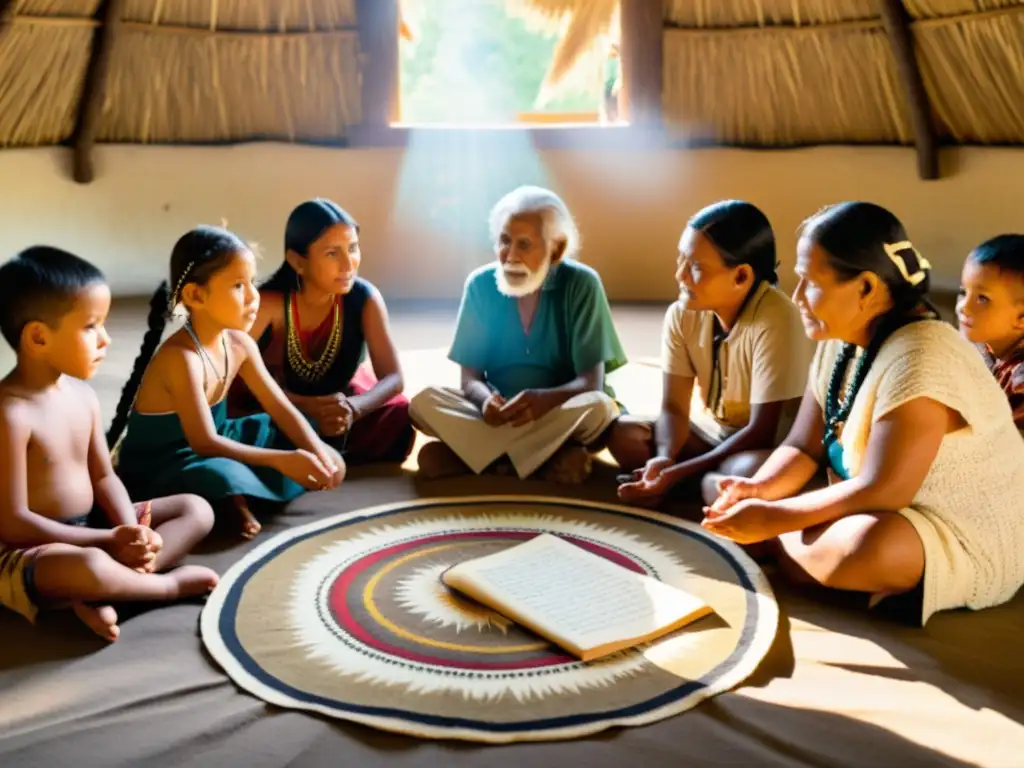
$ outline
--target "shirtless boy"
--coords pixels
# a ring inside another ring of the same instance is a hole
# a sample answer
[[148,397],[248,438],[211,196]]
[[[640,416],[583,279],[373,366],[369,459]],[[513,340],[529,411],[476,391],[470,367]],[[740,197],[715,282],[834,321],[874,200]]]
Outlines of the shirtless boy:
[[167,600],[208,593],[217,583],[217,574],[208,568],[188,565],[167,571],[210,531],[214,518],[209,504],[195,496],[174,496],[134,505],[114,471],[101,424],[98,399],[84,380],[93,377],[111,341],[103,328],[112,297],[101,272],[86,261],[56,248],[37,247],[26,250],[0,268],[0,332],[18,353],[15,367],[0,383],[0,603],[34,621],[39,609],[69,607],[95,632],[111,642],[118,637],[117,615],[109,602]]

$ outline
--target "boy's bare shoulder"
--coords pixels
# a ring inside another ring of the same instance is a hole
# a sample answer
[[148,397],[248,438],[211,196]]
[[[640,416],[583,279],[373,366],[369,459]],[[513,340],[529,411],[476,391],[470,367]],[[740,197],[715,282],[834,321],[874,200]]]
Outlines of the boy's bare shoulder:
[[[43,392],[25,387],[9,378],[0,382],[0,427],[10,435],[20,434],[27,440],[40,430],[47,431],[59,423],[67,427],[66,415],[80,413],[84,404],[90,414],[99,412],[99,401],[93,389],[83,381],[67,377],[61,380],[60,385]],[[62,414],[54,420],[54,413]]]
[[92,402],[98,401],[95,391],[86,381],[68,376],[64,376],[60,382],[60,391],[68,396],[73,396],[77,398],[85,398]]
[[99,408],[99,399],[94,389],[89,384],[84,381],[70,377],[64,377],[61,381],[60,394],[61,398],[69,401],[73,400],[77,403],[84,403],[94,410]]
[[14,382],[7,380],[0,382],[0,417],[7,420],[20,419],[25,423],[34,412],[52,410],[55,405],[72,404],[78,409],[84,403],[92,410],[99,408],[99,401],[95,391],[86,382],[70,377],[64,377],[58,386],[44,393],[26,388]]
[[[19,451],[26,448],[31,439],[33,431],[33,411],[36,410],[31,402],[14,391],[6,382],[1,382],[0,387],[0,441],[3,445],[2,453]],[[4,457],[5,463],[10,458]]]
[[0,384],[0,423],[7,429],[27,426],[29,422],[29,415],[34,406],[32,394],[11,381],[4,379]]
[[40,406],[45,397],[43,393],[26,387],[14,379],[12,374],[0,381],[0,406],[5,418],[13,418],[24,417]]

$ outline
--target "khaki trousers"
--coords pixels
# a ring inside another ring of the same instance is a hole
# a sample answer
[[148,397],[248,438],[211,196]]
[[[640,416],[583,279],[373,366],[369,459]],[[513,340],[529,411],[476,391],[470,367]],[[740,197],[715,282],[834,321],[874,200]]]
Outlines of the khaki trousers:
[[484,423],[480,410],[457,390],[431,386],[415,396],[410,403],[410,416],[414,424],[426,435],[440,439],[477,475],[505,454],[521,479],[530,476],[570,439],[586,446],[597,440],[619,415],[618,405],[603,392],[593,391],[575,396],[535,421],[518,427],[507,424],[496,427]]

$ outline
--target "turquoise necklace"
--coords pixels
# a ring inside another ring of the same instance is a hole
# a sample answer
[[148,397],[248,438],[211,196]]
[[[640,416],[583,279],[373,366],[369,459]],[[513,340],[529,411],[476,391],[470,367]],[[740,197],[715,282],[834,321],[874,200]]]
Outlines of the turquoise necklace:
[[824,408],[825,430],[822,444],[827,448],[839,439],[839,434],[850,414],[854,400],[867,373],[870,363],[869,355],[865,353],[860,357],[858,364],[842,398],[839,397],[843,381],[850,363],[856,352],[857,347],[853,344],[844,344],[833,366]]

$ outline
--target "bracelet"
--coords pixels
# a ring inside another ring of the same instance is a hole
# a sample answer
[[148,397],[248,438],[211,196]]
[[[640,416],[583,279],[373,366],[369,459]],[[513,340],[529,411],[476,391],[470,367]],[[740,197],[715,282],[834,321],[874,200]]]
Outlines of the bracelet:
[[347,401],[352,414],[351,421],[354,422],[359,419],[363,415],[361,409],[352,403],[352,401],[346,398]]

